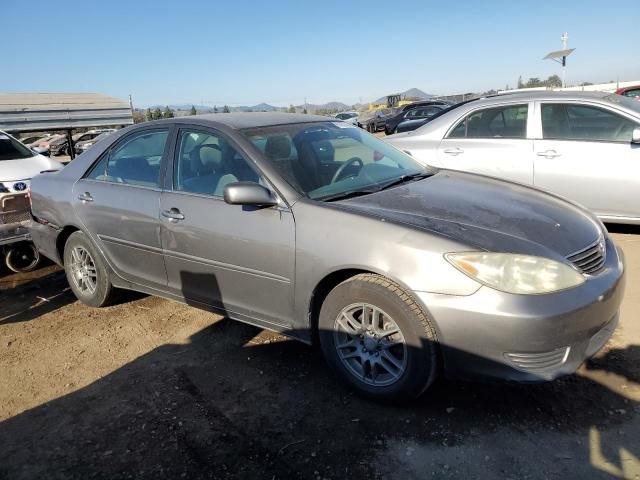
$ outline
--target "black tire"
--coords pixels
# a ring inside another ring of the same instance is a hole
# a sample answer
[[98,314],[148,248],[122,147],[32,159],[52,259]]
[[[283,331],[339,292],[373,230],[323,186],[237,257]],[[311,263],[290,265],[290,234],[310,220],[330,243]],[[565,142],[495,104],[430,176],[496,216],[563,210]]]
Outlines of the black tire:
[[[396,283],[382,276],[373,274],[359,274],[337,285],[327,296],[321,308],[319,319],[319,336],[321,347],[327,361],[338,376],[355,388],[358,392],[374,400],[383,401],[413,400],[423,393],[435,380],[439,372],[437,339],[434,327],[422,309],[411,295]],[[336,346],[336,319],[344,309],[359,303],[371,304],[392,318],[404,337],[406,361],[404,371],[393,384],[379,386],[368,383],[351,372],[341,359]]]
[[[83,303],[89,306],[96,307],[101,307],[109,305],[114,297],[114,289],[111,283],[108,269],[105,262],[100,254],[86,235],[80,231],[76,231],[70,235],[65,244],[64,251],[64,264],[66,276],[71,289],[77,298]],[[84,250],[88,253],[95,268],[96,279],[95,280],[95,290],[92,292],[83,291],[75,279],[72,270],[72,251],[77,247]]]
[[29,242],[21,242],[6,248],[5,263],[8,269],[16,273],[22,273],[34,270],[40,262],[41,258],[40,254],[35,246]]

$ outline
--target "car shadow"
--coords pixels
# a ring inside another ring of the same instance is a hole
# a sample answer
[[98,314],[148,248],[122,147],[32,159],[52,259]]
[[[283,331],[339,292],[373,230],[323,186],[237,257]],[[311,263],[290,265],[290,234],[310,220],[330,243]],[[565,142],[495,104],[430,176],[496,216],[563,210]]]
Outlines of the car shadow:
[[[428,468],[429,476],[518,477],[534,468],[531,478],[558,476],[581,478],[604,474],[593,461],[593,447],[587,440],[594,430],[598,435],[599,456],[615,459],[618,449],[638,454],[638,404],[578,373],[551,383],[522,385],[438,381],[423,398],[410,404],[383,405],[361,398],[331,374],[318,350],[225,317],[191,336],[187,344],[168,344],[156,348],[84,387],[0,422],[0,478],[281,478],[424,478],[419,472]],[[595,360],[588,367],[614,372],[635,382],[640,349],[631,347]],[[215,275],[188,274],[195,285],[208,284],[212,298],[221,298]],[[408,464],[413,450],[420,449],[422,464]],[[459,458],[458,464],[443,466],[441,458]],[[616,433],[633,427],[627,436]],[[469,361],[487,361],[468,355]],[[33,312],[32,319],[48,310]],[[477,458],[476,451],[491,453]]]

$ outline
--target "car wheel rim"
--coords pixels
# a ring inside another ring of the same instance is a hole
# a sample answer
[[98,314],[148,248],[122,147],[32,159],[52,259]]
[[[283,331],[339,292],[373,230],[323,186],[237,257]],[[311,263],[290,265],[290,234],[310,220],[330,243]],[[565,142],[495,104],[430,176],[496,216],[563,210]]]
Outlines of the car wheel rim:
[[92,295],[96,290],[97,286],[97,273],[94,261],[88,250],[80,246],[72,248],[71,257],[71,265],[70,263],[71,276],[75,285],[80,292],[84,294],[88,294]]
[[407,346],[403,335],[398,325],[392,317],[376,306],[367,303],[351,304],[344,308],[337,317],[334,326],[334,343],[339,359],[349,372],[360,381],[370,386],[381,387],[392,385],[402,377],[407,367]]

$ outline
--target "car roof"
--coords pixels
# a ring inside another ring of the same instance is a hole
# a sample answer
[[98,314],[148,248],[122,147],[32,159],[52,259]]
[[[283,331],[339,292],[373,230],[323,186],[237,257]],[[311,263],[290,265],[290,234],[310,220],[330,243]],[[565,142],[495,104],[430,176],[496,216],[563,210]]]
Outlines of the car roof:
[[593,91],[586,92],[580,91],[556,91],[540,90],[538,91],[516,92],[503,93],[479,98],[470,102],[476,103],[481,100],[484,103],[501,103],[507,101],[525,101],[562,99],[567,100],[578,100],[601,99],[613,94],[609,92]]
[[[231,128],[240,130],[244,129],[255,128],[298,123],[304,123],[324,121],[339,121],[334,117],[306,114],[298,114],[278,112],[234,112],[232,113],[222,113],[180,117],[166,120],[177,123],[189,123],[208,124],[212,126],[224,125]],[[164,122],[165,120],[160,120],[158,123]]]

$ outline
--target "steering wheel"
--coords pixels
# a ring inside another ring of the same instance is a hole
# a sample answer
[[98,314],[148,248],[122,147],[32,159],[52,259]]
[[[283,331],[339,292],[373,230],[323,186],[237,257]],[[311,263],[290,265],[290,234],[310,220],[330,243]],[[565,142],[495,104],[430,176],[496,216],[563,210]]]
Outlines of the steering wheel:
[[359,164],[360,168],[364,167],[363,166],[363,162],[360,158],[356,157],[352,157],[352,158],[342,164],[335,173],[331,181],[331,184],[335,183],[341,179],[342,175],[348,167],[353,166],[351,165]]

